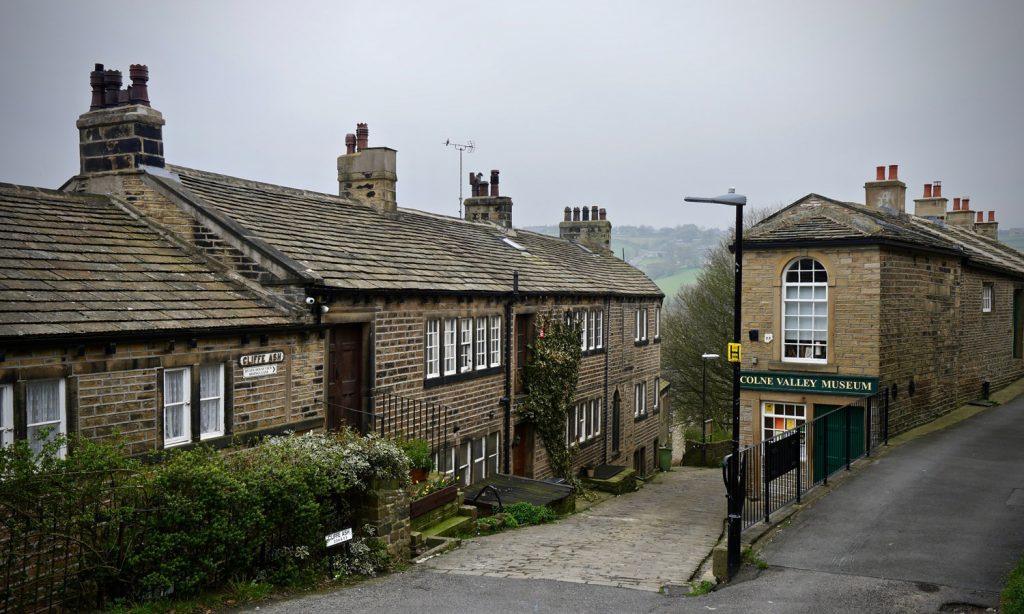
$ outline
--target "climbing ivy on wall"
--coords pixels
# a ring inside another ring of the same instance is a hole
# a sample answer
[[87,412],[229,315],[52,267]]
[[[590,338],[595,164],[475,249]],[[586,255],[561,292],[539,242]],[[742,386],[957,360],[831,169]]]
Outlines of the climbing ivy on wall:
[[532,346],[532,356],[526,364],[526,399],[517,412],[527,421],[533,424],[547,451],[552,470],[555,475],[574,482],[575,476],[571,474],[575,452],[566,442],[566,428],[568,412],[574,399],[581,357],[580,330],[577,324],[549,316],[542,319],[538,325],[538,334]]

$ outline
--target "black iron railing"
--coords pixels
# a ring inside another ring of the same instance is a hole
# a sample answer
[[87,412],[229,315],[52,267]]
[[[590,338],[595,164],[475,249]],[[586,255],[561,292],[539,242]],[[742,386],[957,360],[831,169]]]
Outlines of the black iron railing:
[[[742,510],[742,524],[743,530],[762,521],[769,522],[771,514],[795,502],[799,502],[804,494],[821,484],[827,484],[829,477],[842,470],[848,470],[855,460],[871,454],[872,449],[888,443],[889,394],[887,389],[871,396],[860,398],[853,402],[816,417],[811,421],[759,443],[740,450],[741,481],[745,495]],[[722,467],[727,466],[728,456]]]
[[426,440],[434,452],[450,449],[450,442],[459,429],[458,423],[459,411],[436,401],[406,398],[388,391],[376,390],[373,396],[373,411],[374,430],[383,437]]

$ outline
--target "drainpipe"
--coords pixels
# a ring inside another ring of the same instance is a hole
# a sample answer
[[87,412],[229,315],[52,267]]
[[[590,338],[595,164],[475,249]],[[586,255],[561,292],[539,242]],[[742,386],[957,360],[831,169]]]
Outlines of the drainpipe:
[[513,279],[513,290],[510,297],[505,306],[504,349],[504,360],[505,364],[504,375],[504,395],[502,399],[504,406],[504,436],[503,443],[504,471],[506,475],[510,474],[511,432],[511,414],[512,410],[511,387],[512,382],[511,359],[511,347],[513,306],[519,297],[519,272],[514,270]]
[[608,391],[609,379],[609,359],[610,349],[606,339],[605,331],[608,330],[607,324],[610,310],[610,297],[606,297],[604,304],[604,313],[602,316],[602,345],[605,357],[604,362],[604,408],[602,418],[604,422],[603,435],[603,464],[608,464],[608,454],[609,424],[608,417],[610,416]]

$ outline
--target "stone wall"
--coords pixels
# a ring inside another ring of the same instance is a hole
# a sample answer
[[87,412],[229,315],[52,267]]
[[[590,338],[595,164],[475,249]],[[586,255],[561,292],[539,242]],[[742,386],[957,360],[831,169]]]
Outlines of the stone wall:
[[374,536],[385,544],[390,554],[399,562],[409,561],[411,551],[411,539],[409,497],[407,490],[397,482],[379,482],[374,484],[370,492],[365,495],[357,507],[356,518],[357,526],[371,529]]

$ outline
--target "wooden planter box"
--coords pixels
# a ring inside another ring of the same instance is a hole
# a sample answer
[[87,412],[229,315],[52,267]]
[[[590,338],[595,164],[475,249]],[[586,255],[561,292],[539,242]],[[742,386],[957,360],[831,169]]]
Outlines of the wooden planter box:
[[458,484],[454,484],[443,489],[430,494],[423,498],[410,502],[410,518],[416,518],[446,504],[455,500],[458,492]]

